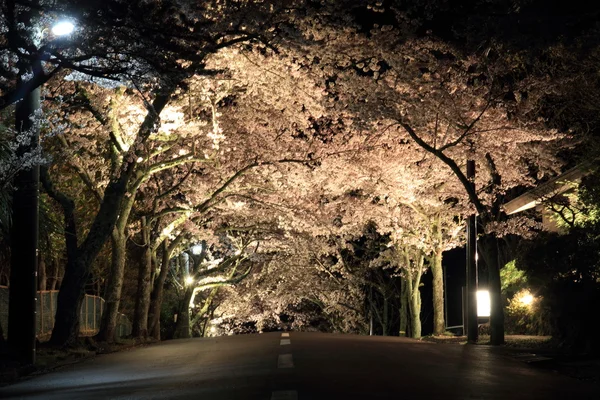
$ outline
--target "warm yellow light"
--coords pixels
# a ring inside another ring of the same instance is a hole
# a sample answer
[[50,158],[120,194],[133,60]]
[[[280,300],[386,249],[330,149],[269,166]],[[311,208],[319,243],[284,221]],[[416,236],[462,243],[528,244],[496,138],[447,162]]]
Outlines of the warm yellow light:
[[194,281],[193,277],[189,276],[188,275],[185,279],[186,286],[187,285],[191,285],[195,282]]
[[489,291],[485,290],[478,290],[477,293],[477,317],[490,317],[491,305]]
[[525,292],[518,298],[518,302],[519,301],[523,304],[528,306],[532,304],[534,301],[534,297],[531,293]]

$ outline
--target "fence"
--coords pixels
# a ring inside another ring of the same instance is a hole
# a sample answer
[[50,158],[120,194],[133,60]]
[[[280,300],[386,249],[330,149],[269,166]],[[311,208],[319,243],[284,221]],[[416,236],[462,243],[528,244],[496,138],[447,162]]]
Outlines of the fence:
[[[58,291],[39,291],[36,307],[37,323],[36,331],[38,337],[41,341],[48,340],[54,326],[56,308]],[[85,295],[80,314],[80,336],[93,336],[99,331],[101,318],[104,307],[104,300],[97,296]],[[9,289],[5,287],[0,287],[0,325],[6,338],[8,323],[8,307]],[[119,314],[117,330],[117,335],[121,337],[130,335],[132,327],[130,322],[124,314]]]

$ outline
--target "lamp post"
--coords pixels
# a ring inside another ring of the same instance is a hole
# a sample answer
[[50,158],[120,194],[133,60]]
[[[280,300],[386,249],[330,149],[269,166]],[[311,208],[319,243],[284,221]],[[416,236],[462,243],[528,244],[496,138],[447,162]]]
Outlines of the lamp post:
[[[473,214],[468,217],[467,224],[467,241],[466,280],[467,293],[466,294],[466,327],[467,339],[469,343],[476,343],[478,339],[477,301],[477,275],[476,252],[476,216]],[[474,188],[475,185],[475,164],[474,160],[467,160],[467,177]]]
[[[17,149],[17,156],[30,159],[16,175],[13,182],[12,226],[11,231],[11,267],[9,297],[8,341],[17,358],[29,364],[34,364],[36,356],[36,315],[39,223],[39,160],[34,159],[39,149],[39,134],[40,86],[28,90],[17,104],[15,112],[15,128],[20,139],[27,138]],[[21,59],[18,66],[20,72],[19,85],[24,88],[29,87],[29,82],[44,73],[42,63],[43,54],[31,64]],[[55,36],[69,35],[75,26],[69,22],[60,22],[51,29]]]

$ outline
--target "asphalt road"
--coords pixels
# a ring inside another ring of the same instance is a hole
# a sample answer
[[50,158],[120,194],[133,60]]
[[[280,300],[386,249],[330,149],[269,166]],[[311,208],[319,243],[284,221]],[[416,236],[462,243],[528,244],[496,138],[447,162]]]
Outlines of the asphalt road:
[[383,399],[600,399],[600,387],[532,367],[485,346],[467,346],[419,342],[408,339],[292,332],[288,334],[274,333],[214,338],[171,341],[148,347],[102,356],[0,389],[0,398],[65,399],[160,399],[243,400]]

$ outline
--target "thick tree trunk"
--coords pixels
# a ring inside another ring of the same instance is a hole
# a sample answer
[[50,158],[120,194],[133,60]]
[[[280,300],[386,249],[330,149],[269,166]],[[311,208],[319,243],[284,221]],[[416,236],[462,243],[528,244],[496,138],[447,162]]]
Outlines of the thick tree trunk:
[[421,322],[420,318],[421,304],[420,290],[419,288],[423,271],[424,263],[424,255],[419,250],[412,260],[411,257],[410,250],[405,250],[403,255],[404,259],[404,263],[407,267],[406,272],[406,279],[407,284],[406,289],[406,293],[408,300],[410,332],[410,337],[415,338],[421,338]]
[[162,243],[162,251],[161,270],[155,283],[154,281],[151,297],[149,312],[149,329],[151,337],[160,341],[160,317],[162,305],[164,288],[164,284],[166,280],[170,266],[170,262],[173,251],[183,239],[184,236],[180,234],[170,245],[166,238]]
[[141,231],[144,241],[145,247],[143,257],[140,263],[138,277],[138,286],[136,300],[132,333],[133,337],[146,339],[148,336],[148,319],[151,293],[152,255],[152,249],[150,245],[150,231],[146,221],[146,217],[141,217],[142,227]]
[[72,346],[76,344],[78,339],[80,324],[80,312],[84,297],[84,288],[89,276],[89,270],[83,258],[78,257],[67,264],[65,275],[62,281],[61,288],[57,297],[57,308],[55,318],[55,323],[50,341],[51,344],[59,346]]
[[413,338],[420,338],[422,329],[420,318],[421,304],[420,292],[417,284],[416,287],[413,287],[413,292],[411,296],[411,303],[410,301],[411,309],[411,325],[412,329],[411,336]]
[[430,260],[431,262],[430,268],[431,268],[433,279],[432,285],[433,293],[433,306],[434,316],[433,320],[434,326],[434,335],[440,335],[445,332],[444,303],[444,287],[443,278],[442,255],[441,250],[436,250]]
[[179,308],[174,336],[175,339],[184,338],[191,338],[190,323],[190,312],[189,308],[194,289],[193,287],[187,287],[184,294],[184,298],[183,298]]
[[500,264],[500,254],[498,238],[488,235],[480,241],[483,255],[488,269],[488,279],[490,299],[490,344],[495,345],[503,345],[505,340],[504,333],[504,310],[501,293]]
[[166,250],[167,246],[163,244],[163,254],[160,272],[152,290],[149,311],[149,328],[150,336],[156,340],[160,340],[160,315],[161,313],[164,285],[168,273],[170,260],[169,256]]
[[410,325],[410,337],[415,338],[420,338],[421,336],[420,306],[420,294],[418,284],[415,285],[416,277],[414,281],[412,276],[408,281],[407,290],[408,303],[409,307]]
[[61,278],[61,268],[57,265],[57,275],[56,284],[60,284],[60,290],[57,297],[57,309],[55,315],[55,322],[50,341],[52,345],[69,346],[75,344],[79,333],[79,315],[84,296],[84,287],[89,275],[89,269],[85,262],[85,258],[79,253],[76,222],[74,211],[75,205],[73,200],[55,189],[48,175],[46,168],[41,168],[40,178],[45,190],[62,208],[64,220],[64,233],[67,256],[67,263],[64,269],[64,274]]
[[112,342],[116,341],[119,308],[123,284],[124,273],[126,258],[126,245],[127,239],[124,233],[121,233],[115,228],[111,237],[112,248],[111,269],[107,285],[104,310],[100,329],[96,339],[101,341]]

